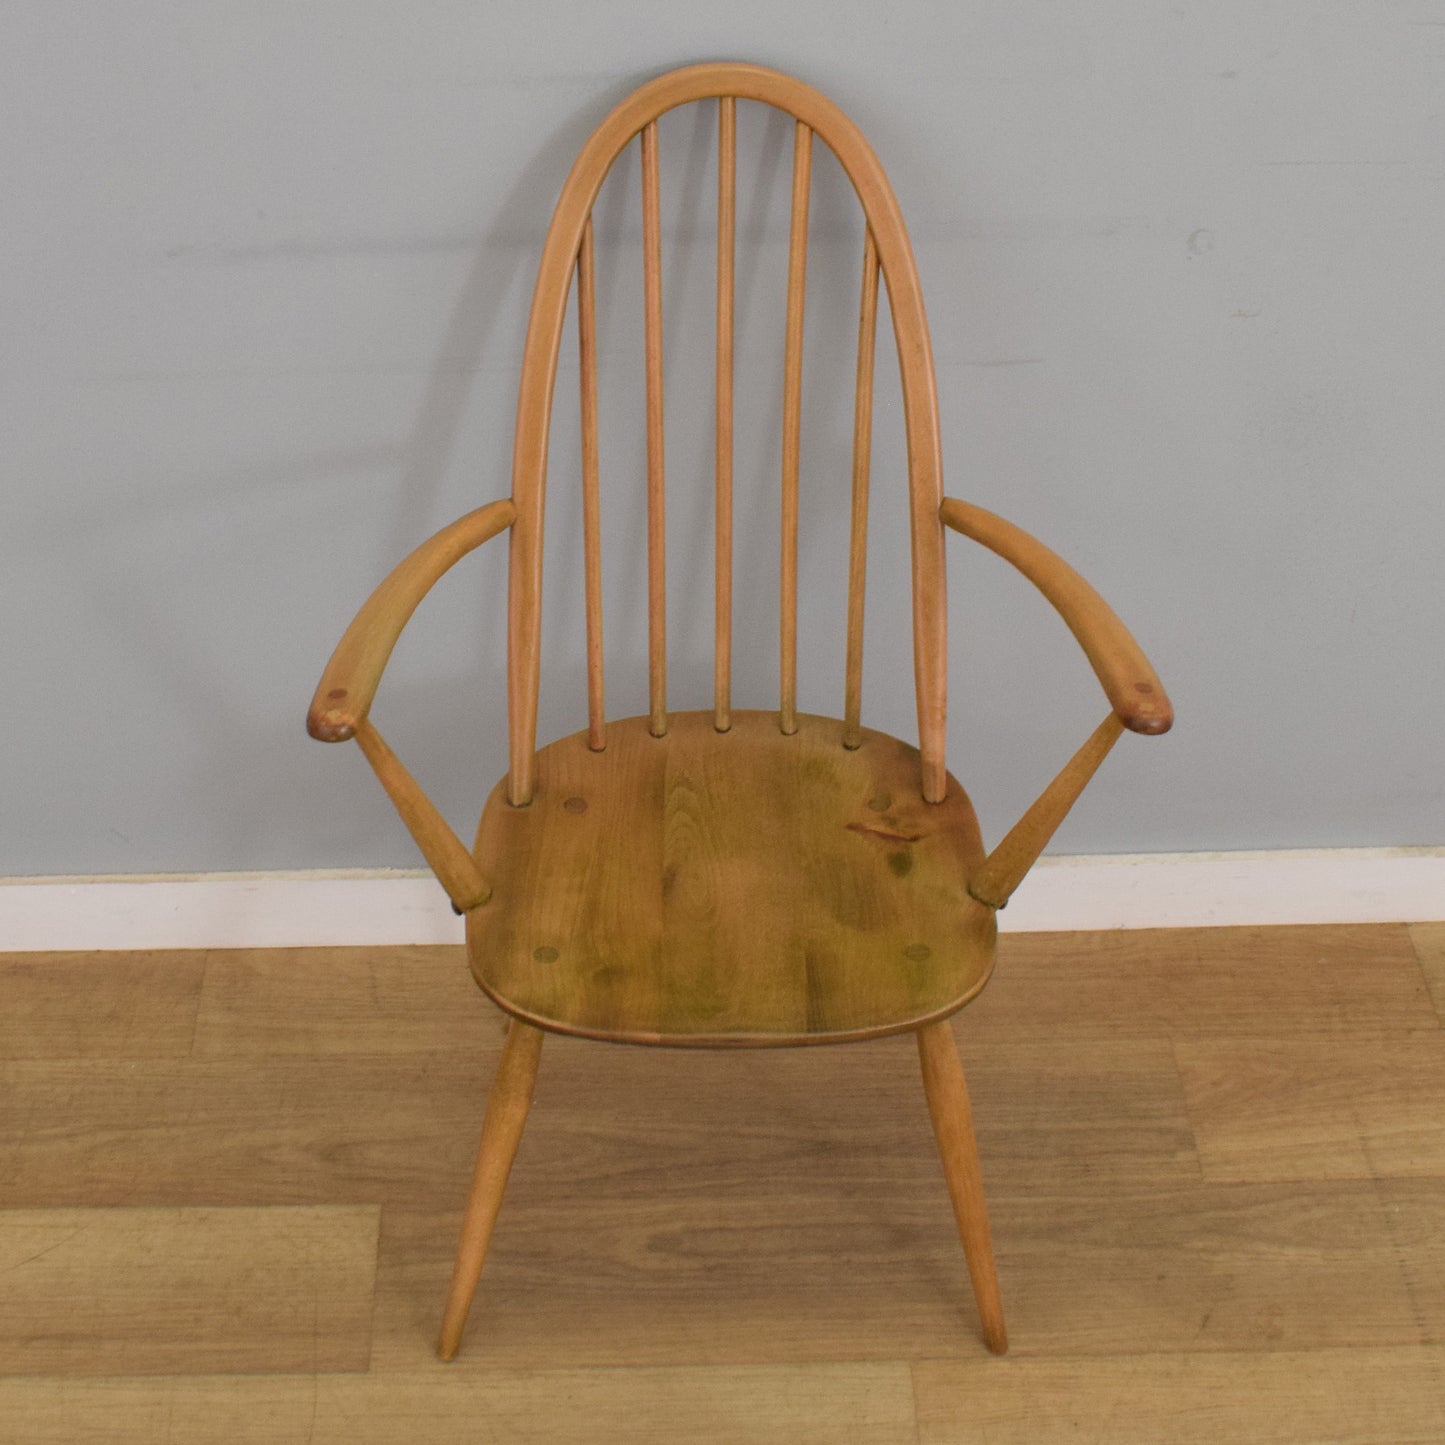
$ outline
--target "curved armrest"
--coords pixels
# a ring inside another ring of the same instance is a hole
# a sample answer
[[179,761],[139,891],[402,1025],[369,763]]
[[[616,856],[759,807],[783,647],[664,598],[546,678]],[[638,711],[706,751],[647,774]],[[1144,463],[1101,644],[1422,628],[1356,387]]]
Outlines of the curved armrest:
[[319,740],[333,742],[352,738],[367,715],[381,677],[399,635],[424,596],[441,576],[465,555],[511,525],[516,515],[511,499],[501,499],[468,513],[419,546],[389,574],[358,612],[333,653],[318,686],[306,720],[309,734]]
[[417,548],[393,570],[362,607],[343,636],[323,674],[308,715],[308,732],[321,741],[340,741],[354,737],[460,915],[487,903],[492,889],[468,851],[369,721],[368,715],[380,678],[400,633],[425,594],[452,565],[483,542],[508,528],[516,516],[510,499],[494,502],[463,516]]
[[948,526],[978,542],[1013,565],[1037,587],[1060,614],[1086,654],[1119,720],[1131,731],[1148,734],[1164,734],[1173,723],[1172,705],[1145,655],[1121,621],[1099,594],[1054,552],[1028,534],[993,513],[953,498],[945,498],[940,507],[940,519]]

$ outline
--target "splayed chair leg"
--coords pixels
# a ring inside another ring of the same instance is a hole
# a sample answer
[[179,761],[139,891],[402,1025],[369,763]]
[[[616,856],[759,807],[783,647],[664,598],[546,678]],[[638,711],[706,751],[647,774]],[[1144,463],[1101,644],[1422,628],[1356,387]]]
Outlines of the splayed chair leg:
[[1002,1354],[1008,1346],[968,1096],[963,1070],[950,1024],[945,1020],[918,1029],[917,1036],[925,1092],[947,1183],[977,1301],[984,1339],[991,1352]]
[[541,1031],[515,1019],[511,1022],[488,1100],[474,1176],[467,1203],[437,1351],[440,1360],[450,1361],[457,1353],[509,1175],[530,1106],[543,1037]]

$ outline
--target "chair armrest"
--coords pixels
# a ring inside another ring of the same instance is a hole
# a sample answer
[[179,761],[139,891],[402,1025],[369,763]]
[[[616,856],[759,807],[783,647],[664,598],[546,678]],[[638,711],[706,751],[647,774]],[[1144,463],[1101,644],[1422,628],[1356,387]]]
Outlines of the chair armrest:
[[512,500],[502,498],[461,517],[419,546],[389,574],[358,612],[336,648],[322,676],[308,713],[307,730],[317,740],[335,742],[352,738],[369,711],[382,674],[401,632],[425,594],[458,560],[511,525],[516,515]]
[[1173,709],[1158,678],[1139,645],[1105,601],[1078,573],[1041,542],[993,513],[953,498],[945,498],[940,507],[940,519],[948,526],[978,542],[1013,565],[1038,588],[1059,613],[1083,649],[1106,694],[1117,718],[1132,732],[1162,735],[1173,723]]
[[437,533],[399,564],[368,599],[344,634],[324,672],[308,714],[307,731],[316,739],[332,742],[355,738],[421,851],[461,915],[484,904],[491,898],[491,887],[460,840],[369,721],[368,713],[383,671],[401,631],[430,587],[458,560],[511,525],[516,515],[513,503],[506,498],[473,511]]

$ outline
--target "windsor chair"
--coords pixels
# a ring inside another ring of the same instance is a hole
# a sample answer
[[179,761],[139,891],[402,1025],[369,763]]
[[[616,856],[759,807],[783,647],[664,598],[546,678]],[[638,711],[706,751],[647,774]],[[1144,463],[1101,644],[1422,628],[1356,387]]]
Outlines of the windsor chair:
[[[470,965],[478,985],[511,1017],[490,1096],[439,1343],[443,1360],[456,1353],[529,1106],[545,1031],[637,1044],[706,1047],[806,1046],[914,1032],[928,1105],[988,1347],[1002,1353],[1006,1336],[964,1075],[948,1019],[984,986],[994,961],[996,917],[1123,729],[1160,734],[1171,725],[1170,703],[1144,655],[1104,601],[1054,553],[997,516],[942,494],[938,415],[930,344],[911,246],[886,176],[863,136],[837,107],[805,83],[757,66],[723,63],[689,67],[650,81],[616,107],[587,140],[564,185],[543,248],[522,361],[511,497],[491,502],[447,527],[401,562],[359,612],[324,670],[307,723],[326,742],[355,738],[465,922]],[[1060,612],[1094,666],[1110,713],[999,845],[986,855],[969,797],[945,768],[945,528],[972,538],[1018,567]],[[697,100],[718,103],[715,696],[709,711],[667,709],[658,117]],[[732,708],[732,534],[736,101],[774,106],[795,119],[782,421],[780,699],[776,713]],[[843,718],[802,715],[796,707],[799,435],[810,166],[815,136],[831,148],[854,187],[865,218],[858,334]],[[466,849],[379,735],[368,714],[391,649],[422,596],[460,558],[501,533],[509,535],[509,771],[486,802],[473,851]],[[608,171],[633,138],[640,138],[643,220],[650,708],[647,716],[608,721],[604,713],[592,207]],[[864,582],[876,317],[879,280],[886,284],[900,365],[908,466],[918,748],[860,725]],[[576,280],[589,705],[587,729],[537,749],[543,511],[550,416],[565,308]]]

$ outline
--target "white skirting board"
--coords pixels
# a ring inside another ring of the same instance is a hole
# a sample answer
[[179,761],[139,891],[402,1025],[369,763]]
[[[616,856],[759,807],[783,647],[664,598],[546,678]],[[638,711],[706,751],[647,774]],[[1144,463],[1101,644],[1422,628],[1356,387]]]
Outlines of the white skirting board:
[[[0,952],[286,947],[461,942],[463,926],[429,872],[373,871],[0,880]],[[1062,857],[1042,859],[999,918],[1003,930],[1022,931],[1362,922],[1406,922],[1445,919],[1445,847]]]

